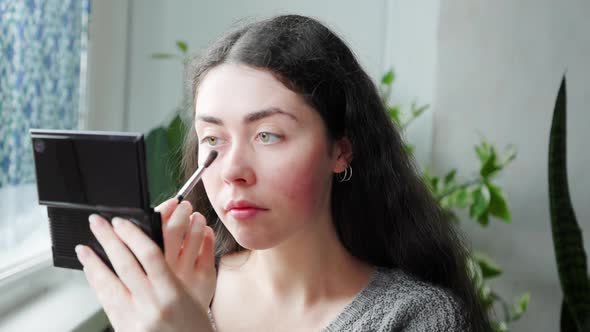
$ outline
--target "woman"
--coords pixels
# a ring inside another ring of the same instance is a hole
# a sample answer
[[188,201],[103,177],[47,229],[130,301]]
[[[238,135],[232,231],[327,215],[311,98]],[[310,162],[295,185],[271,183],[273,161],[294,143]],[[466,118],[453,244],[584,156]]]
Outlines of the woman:
[[219,155],[204,174],[202,184],[179,206],[172,198],[158,207],[164,220],[165,255],[127,220],[113,219],[113,228],[97,215],[90,216],[91,228],[107,252],[119,277],[110,272],[89,248],[77,247],[86,275],[115,329],[127,330],[310,331],[488,331],[491,327],[466,270],[466,250],[450,222],[417,175],[411,161],[404,151],[402,140],[386,114],[376,88],[343,41],[315,19],[290,14],[250,24],[228,33],[188,66],[187,86],[193,101],[194,120],[185,145],[183,165],[188,176],[212,149]]

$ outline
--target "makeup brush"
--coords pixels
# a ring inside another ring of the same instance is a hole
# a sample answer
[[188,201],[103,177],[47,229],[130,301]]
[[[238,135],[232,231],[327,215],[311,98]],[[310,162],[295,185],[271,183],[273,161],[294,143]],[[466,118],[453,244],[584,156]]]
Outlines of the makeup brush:
[[177,197],[178,203],[182,202],[184,199],[190,192],[198,182],[201,178],[204,171],[216,158],[218,154],[216,150],[211,151],[203,165],[199,167],[195,172],[189,179],[182,187],[179,191],[176,197]]

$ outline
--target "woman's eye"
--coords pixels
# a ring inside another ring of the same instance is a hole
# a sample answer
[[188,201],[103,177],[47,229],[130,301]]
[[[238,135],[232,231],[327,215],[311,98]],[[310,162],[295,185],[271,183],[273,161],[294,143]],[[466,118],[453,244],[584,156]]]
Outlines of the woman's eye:
[[216,146],[222,142],[222,139],[219,138],[214,136],[206,136],[208,137],[204,137],[200,142],[202,144],[206,144],[212,147],[215,146]]
[[257,134],[257,139],[261,142],[265,144],[271,144],[275,143],[279,141],[281,137],[279,135],[267,132],[261,132]]

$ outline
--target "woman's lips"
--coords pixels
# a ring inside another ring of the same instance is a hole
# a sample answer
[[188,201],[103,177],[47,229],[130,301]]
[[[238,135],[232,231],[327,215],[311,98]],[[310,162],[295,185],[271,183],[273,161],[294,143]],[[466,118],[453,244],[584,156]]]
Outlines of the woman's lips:
[[268,210],[268,209],[263,208],[254,203],[247,200],[242,199],[240,200],[233,200],[227,203],[224,208],[230,215],[236,219],[244,220],[251,218],[255,216],[259,213]]
[[233,208],[229,210],[229,214],[234,218],[236,219],[243,220],[251,218],[255,216],[259,213],[265,211],[265,209],[250,207],[243,207],[241,208]]

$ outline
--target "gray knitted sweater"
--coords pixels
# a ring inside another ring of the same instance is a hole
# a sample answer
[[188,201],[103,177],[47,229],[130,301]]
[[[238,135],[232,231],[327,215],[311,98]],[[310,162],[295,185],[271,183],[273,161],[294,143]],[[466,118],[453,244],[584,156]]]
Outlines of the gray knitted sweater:
[[[348,332],[426,332],[469,331],[468,325],[463,316],[459,302],[447,291],[420,281],[397,269],[378,268],[369,283],[345,308],[327,327],[323,328],[321,332],[343,331]],[[210,312],[209,316],[214,328],[215,325]]]
[[390,269],[378,268],[372,279],[369,283],[339,315],[336,319],[329,324],[322,332],[341,331],[367,332],[372,331],[386,332],[393,331],[415,332],[422,331],[434,332],[453,331],[469,331],[459,303],[449,292],[418,280],[397,269]]

